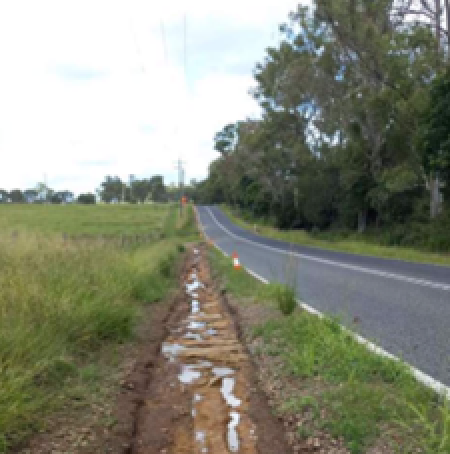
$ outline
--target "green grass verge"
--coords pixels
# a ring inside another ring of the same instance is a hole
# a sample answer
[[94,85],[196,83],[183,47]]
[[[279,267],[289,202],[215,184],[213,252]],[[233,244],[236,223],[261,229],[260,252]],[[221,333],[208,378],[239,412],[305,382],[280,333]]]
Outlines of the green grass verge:
[[440,254],[428,252],[406,247],[386,246],[379,244],[380,238],[377,234],[360,235],[356,233],[346,233],[344,238],[338,233],[326,233],[314,235],[302,230],[292,230],[282,231],[259,220],[254,219],[250,220],[244,220],[234,212],[227,206],[221,206],[223,210],[232,221],[241,227],[255,232],[263,236],[284,241],[291,243],[343,252],[372,256],[391,259],[397,259],[414,262],[438,264],[443,265],[450,265],[450,254]]
[[[327,429],[334,437],[343,437],[350,451],[354,454],[364,453],[381,434],[389,439],[384,432],[388,426],[391,431],[391,441],[398,443],[399,452],[423,452],[441,454],[450,452],[450,414],[449,405],[415,380],[406,365],[373,354],[342,329],[336,319],[330,318],[321,319],[298,309],[291,317],[277,317],[254,327],[253,336],[262,340],[263,346],[260,354],[276,356],[282,360],[283,367],[280,372],[291,382],[294,377],[300,385],[298,393],[286,399],[279,411],[297,413],[311,410],[314,418],[298,430],[305,437],[313,435],[315,431]],[[276,307],[274,285],[264,285],[244,272],[234,270],[229,259],[215,250],[211,250],[210,259],[214,273],[221,278],[226,289],[243,304],[263,304]]]
[[[176,223],[175,206],[130,206],[125,209],[133,219],[149,219],[148,230],[155,230],[159,239],[166,226],[170,227],[162,239],[142,244],[128,245],[94,240],[74,241],[64,239],[61,234],[48,233],[60,223],[66,224],[65,216],[69,213],[75,218],[81,207],[51,207],[49,218],[36,218],[36,225],[29,225],[15,238],[8,232],[0,234],[0,452],[7,450],[41,427],[47,414],[63,405],[72,398],[74,381],[85,385],[96,381],[95,365],[89,362],[92,355],[106,345],[122,343],[132,338],[139,316],[141,305],[163,299],[175,282],[176,260],[183,248],[183,243],[196,238],[194,217],[191,209],[183,222]],[[104,221],[103,225],[122,224],[121,235],[135,231],[136,225],[124,219],[115,221],[117,213],[125,208],[95,206],[85,208],[91,211],[93,224],[100,215]],[[24,213],[19,214],[14,210],[1,212],[11,217],[2,221],[3,225],[12,226],[18,217],[31,221],[30,213],[35,213],[35,206],[20,206]],[[42,225],[43,234],[37,233]]]

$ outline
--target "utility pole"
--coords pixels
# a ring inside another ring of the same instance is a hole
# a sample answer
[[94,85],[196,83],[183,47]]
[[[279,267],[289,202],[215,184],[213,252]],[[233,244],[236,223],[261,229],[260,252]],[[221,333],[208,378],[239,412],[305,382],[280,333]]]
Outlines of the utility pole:
[[176,168],[178,171],[178,178],[179,194],[180,212],[180,216],[182,215],[183,209],[183,204],[184,180],[184,176],[183,161],[179,158],[177,162]]

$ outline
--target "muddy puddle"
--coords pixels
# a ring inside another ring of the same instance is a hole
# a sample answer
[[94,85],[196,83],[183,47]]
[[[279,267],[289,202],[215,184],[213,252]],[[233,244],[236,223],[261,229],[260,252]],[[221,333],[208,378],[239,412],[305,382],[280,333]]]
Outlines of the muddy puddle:
[[251,362],[239,339],[234,321],[211,279],[208,265],[202,250],[192,249],[181,279],[181,296],[167,327],[168,335],[161,344],[160,358],[136,422],[135,441],[130,453],[176,453],[213,454],[240,453],[244,454],[285,452],[284,436],[272,416],[265,400],[257,389]]

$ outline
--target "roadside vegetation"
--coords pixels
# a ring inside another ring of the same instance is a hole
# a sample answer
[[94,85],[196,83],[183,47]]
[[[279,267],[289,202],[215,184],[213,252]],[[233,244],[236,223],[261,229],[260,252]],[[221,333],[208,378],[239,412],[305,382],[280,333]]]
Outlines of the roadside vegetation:
[[[0,452],[5,452],[45,425],[45,416],[71,402],[76,402],[86,387],[98,382],[96,370],[96,354],[107,345],[115,346],[132,339],[143,305],[164,299],[175,281],[177,256],[184,250],[183,242],[196,238],[195,223],[191,207],[188,208],[183,219],[176,221],[175,205],[153,205],[141,206],[94,206],[90,207],[70,206],[1,206],[0,249]],[[64,236],[62,232],[73,232],[75,236]]]
[[[234,270],[228,259],[212,248],[210,258],[215,275],[236,302],[237,308],[251,308],[251,321],[245,328],[250,350],[270,369],[269,390],[280,389],[271,398],[275,403],[276,411],[290,422],[295,421],[294,429],[300,440],[318,440],[325,433],[344,441],[351,454],[364,454],[375,446],[382,446],[378,452],[389,452],[442,454],[450,452],[450,408],[445,400],[416,381],[406,365],[373,354],[342,330],[337,320],[333,318],[321,319],[297,308],[290,317],[278,316],[277,285],[264,285],[243,271]],[[261,320],[256,315],[259,309],[266,314]]]
[[[328,231],[324,232],[300,230],[282,230],[274,226],[271,222],[256,218],[243,211],[234,210],[228,206],[222,205],[222,209],[232,221],[241,227],[263,236],[296,244],[350,253],[367,255],[385,258],[444,265],[450,265],[450,254],[441,254],[429,252],[415,248],[389,245],[389,241],[386,241],[382,230],[370,230],[362,235],[352,231]],[[392,233],[385,232],[385,235],[392,235]]]
[[[400,256],[408,259],[447,263],[450,250],[450,84],[450,31],[450,2],[441,0],[397,1],[314,0],[300,3],[292,12],[286,11],[286,21],[280,25],[279,42],[269,46],[254,67],[254,83],[250,91],[262,110],[261,118],[237,118],[217,131],[214,138],[218,158],[210,164],[208,178],[194,186],[196,201],[206,204],[226,204],[282,230],[303,229],[313,235],[292,233],[293,241],[332,243],[334,248],[385,256]],[[412,250],[447,254],[447,258],[422,255]],[[413,250],[394,249],[389,251],[380,246],[406,247]],[[356,239],[359,234],[364,234],[362,242]]]
[[274,286],[274,290],[275,298],[278,308],[282,314],[287,315],[291,315],[294,311],[297,305],[296,297],[295,292],[295,288],[286,284],[276,283],[278,284],[270,284]]

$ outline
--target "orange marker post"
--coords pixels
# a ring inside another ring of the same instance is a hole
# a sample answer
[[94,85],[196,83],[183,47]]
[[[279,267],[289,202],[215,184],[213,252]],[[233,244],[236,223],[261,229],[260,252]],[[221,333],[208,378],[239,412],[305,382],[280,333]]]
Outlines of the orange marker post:
[[234,251],[232,255],[233,265],[234,269],[240,269],[241,267],[238,256],[238,254]]

